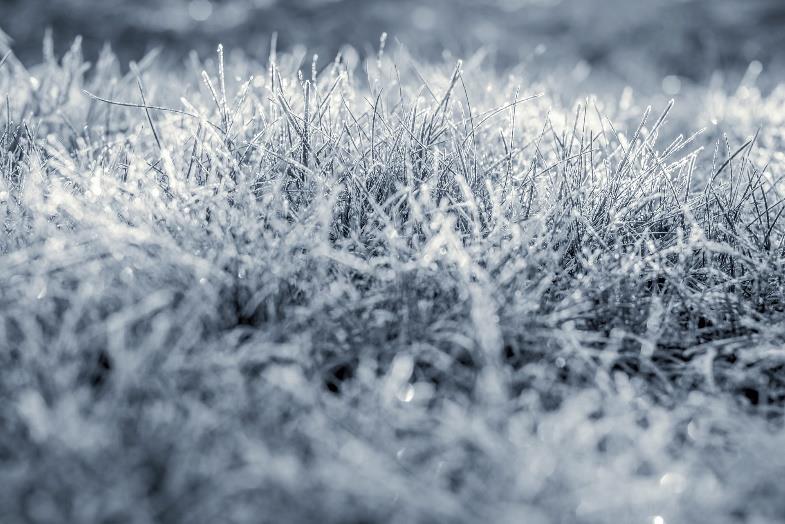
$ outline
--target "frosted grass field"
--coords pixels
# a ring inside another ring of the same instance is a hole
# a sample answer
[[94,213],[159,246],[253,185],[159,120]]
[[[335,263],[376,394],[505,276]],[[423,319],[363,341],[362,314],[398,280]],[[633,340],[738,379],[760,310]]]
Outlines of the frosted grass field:
[[517,68],[505,73],[486,66],[479,54],[457,61],[422,61],[389,42],[355,61],[345,53],[329,60],[282,51],[261,62],[220,51],[170,69],[151,53],[128,69],[108,51],[88,66],[77,42],[62,57],[46,42],[43,63],[30,67],[6,53],[0,75],[0,522],[248,522],[773,523],[785,521],[785,431],[783,192],[785,89],[759,90],[760,65],[754,62],[740,82],[686,86],[673,101],[661,95],[580,93]]

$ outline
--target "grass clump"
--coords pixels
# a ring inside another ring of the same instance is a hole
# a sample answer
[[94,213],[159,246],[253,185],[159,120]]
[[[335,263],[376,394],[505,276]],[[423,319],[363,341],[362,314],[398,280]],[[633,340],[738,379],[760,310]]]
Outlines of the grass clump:
[[[0,509],[3,522],[294,521],[775,522],[785,517],[778,481],[785,470],[782,449],[783,236],[780,138],[773,129],[756,129],[736,108],[751,96],[757,106],[777,105],[778,91],[765,98],[750,86],[722,98],[723,118],[740,120],[727,140],[714,142],[713,132],[677,135],[668,129],[672,103],[657,111],[591,98],[565,105],[548,87],[487,72],[477,63],[423,65],[382,54],[353,69],[341,57],[303,73],[304,56],[274,53],[266,66],[220,53],[204,62],[194,55],[184,74],[159,68],[151,54],[124,73],[109,50],[92,67],[83,62],[78,41],[61,60],[48,51],[43,64],[28,70],[11,55],[0,68],[0,92],[7,94],[0,127],[0,418]],[[698,108],[676,119],[699,122],[714,117]]]

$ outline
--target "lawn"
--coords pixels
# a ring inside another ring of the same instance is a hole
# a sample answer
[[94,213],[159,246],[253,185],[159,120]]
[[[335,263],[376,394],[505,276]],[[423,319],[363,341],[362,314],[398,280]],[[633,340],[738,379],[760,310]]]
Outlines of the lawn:
[[524,66],[501,69],[480,54],[424,59],[384,37],[371,48],[316,59],[302,48],[283,48],[263,59],[232,52],[194,55],[174,67],[153,51],[129,66],[107,50],[87,65],[78,40],[64,54],[48,39],[39,64],[5,54],[0,63],[0,522],[243,522],[776,523],[785,520],[783,407],[785,403],[785,146],[785,90],[755,62],[732,83],[697,79],[666,95],[661,89],[584,92],[572,68],[549,77]]

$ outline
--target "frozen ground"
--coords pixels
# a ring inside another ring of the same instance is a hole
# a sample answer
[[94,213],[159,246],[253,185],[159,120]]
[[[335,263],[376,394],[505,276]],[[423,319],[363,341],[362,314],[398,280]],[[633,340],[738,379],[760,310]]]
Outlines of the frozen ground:
[[735,81],[667,81],[648,92],[577,83],[573,65],[549,76],[526,62],[502,71],[481,54],[426,59],[391,44],[317,60],[300,48],[257,59],[211,53],[176,66],[150,54],[130,68],[106,51],[88,67],[77,43],[63,56],[48,41],[39,65],[6,54],[0,74],[0,522],[290,522],[773,523],[785,521],[783,404],[785,400],[785,253],[783,128],[785,89],[757,63],[739,70]]

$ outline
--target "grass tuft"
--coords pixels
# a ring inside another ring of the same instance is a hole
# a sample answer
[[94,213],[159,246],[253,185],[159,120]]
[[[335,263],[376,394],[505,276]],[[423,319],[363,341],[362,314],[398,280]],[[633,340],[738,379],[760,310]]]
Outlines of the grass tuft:
[[783,185],[782,88],[764,96],[750,83],[733,92],[700,91],[643,109],[627,96],[618,103],[593,97],[566,105],[550,87],[492,73],[476,63],[414,64],[385,49],[384,35],[376,54],[356,69],[340,57],[304,80],[302,56],[271,51],[268,65],[246,61],[218,49],[217,60],[192,57],[194,77],[158,67],[153,53],[125,73],[108,49],[94,67],[83,61],[78,40],[65,55],[29,69],[6,55],[0,61],[0,93],[7,93],[0,124],[0,486],[0,518],[3,522],[228,521],[778,522],[785,518],[779,482],[785,472],[783,343],[785,339]]

